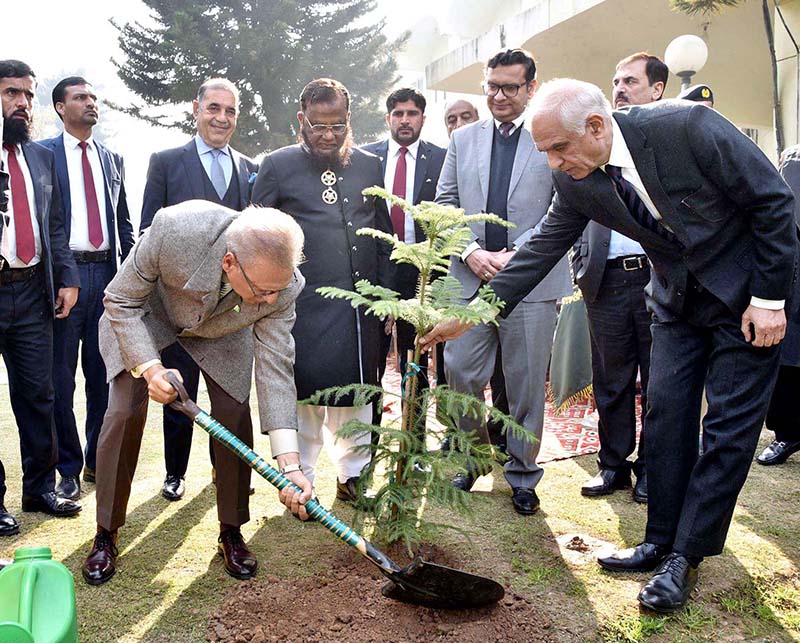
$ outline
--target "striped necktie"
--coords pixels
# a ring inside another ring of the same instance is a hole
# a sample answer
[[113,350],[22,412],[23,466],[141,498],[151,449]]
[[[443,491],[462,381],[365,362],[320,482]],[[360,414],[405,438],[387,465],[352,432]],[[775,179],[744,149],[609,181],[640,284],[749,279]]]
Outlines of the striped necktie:
[[645,204],[639,196],[632,184],[622,177],[621,168],[613,165],[607,164],[605,167],[606,174],[611,178],[620,197],[633,217],[640,225],[673,243],[677,242],[676,236],[654,218]]

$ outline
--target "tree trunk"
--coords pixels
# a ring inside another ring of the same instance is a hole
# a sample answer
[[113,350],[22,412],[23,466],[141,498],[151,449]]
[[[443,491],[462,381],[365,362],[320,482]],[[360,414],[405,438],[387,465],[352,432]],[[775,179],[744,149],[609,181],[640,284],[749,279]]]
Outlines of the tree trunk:
[[784,144],[783,128],[781,118],[781,107],[779,95],[776,54],[775,49],[774,35],[772,27],[771,14],[768,0],[762,0],[762,12],[769,50],[772,70],[773,96],[774,107],[773,112],[774,123],[776,139],[777,155],[779,157],[783,150]]

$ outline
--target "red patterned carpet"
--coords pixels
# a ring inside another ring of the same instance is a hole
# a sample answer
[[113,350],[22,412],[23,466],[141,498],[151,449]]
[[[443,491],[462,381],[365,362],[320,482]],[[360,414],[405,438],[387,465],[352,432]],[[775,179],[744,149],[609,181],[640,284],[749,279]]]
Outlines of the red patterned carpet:
[[[553,408],[550,403],[546,403],[543,440],[538,460],[539,463],[549,462],[597,452],[599,448],[597,429],[597,419],[590,402],[574,405],[558,416],[553,415]],[[382,384],[388,391],[399,392],[400,378],[395,366],[395,362],[390,355]],[[385,409],[389,417],[396,417],[399,412],[399,405],[390,401]],[[428,422],[436,422],[435,417],[430,413]]]

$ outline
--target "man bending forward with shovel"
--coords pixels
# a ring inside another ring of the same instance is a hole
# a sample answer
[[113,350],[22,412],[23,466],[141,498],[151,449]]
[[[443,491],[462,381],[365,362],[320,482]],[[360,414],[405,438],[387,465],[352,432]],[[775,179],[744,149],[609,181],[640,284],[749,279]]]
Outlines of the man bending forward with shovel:
[[[106,290],[105,311],[99,323],[99,340],[110,383],[109,405],[100,434],[97,453],[97,534],[82,570],[85,581],[94,585],[105,583],[116,572],[117,531],[125,522],[127,504],[139,453],[149,398],[159,403],[170,403],[177,395],[165,376],[170,372],[180,378],[178,371],[165,369],[158,358],[161,350],[178,340],[203,371],[214,417],[247,445],[254,445],[249,403],[253,358],[262,432],[270,435],[271,450],[281,471],[302,489],[302,493],[281,492],[281,502],[305,519],[304,504],[311,495],[311,486],[300,468],[297,440],[296,393],[293,374],[294,346],[291,331],[295,318],[295,300],[305,282],[297,267],[302,257],[303,233],[292,218],[274,209],[249,208],[241,213],[208,202],[193,200],[160,210]],[[227,574],[245,580],[256,574],[257,561],[244,542],[239,527],[249,520],[250,467],[215,441],[218,516],[220,523],[219,549]]]

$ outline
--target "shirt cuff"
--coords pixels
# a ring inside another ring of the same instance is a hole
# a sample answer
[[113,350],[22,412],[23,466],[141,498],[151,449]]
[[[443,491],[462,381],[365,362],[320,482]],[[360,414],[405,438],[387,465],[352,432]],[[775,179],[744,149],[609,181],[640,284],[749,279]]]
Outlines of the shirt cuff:
[[141,364],[133,368],[130,372],[133,378],[141,378],[146,370],[153,366],[157,364],[161,364],[160,359],[152,359]]
[[770,310],[783,310],[785,305],[785,300],[771,300],[763,299],[758,297],[752,296],[750,304],[755,307]]
[[299,453],[297,430],[293,429],[273,429],[268,432],[270,443],[271,451],[273,459],[286,453],[296,452]]
[[474,241],[468,245],[462,253],[460,257],[463,263],[465,262],[467,257],[473,252],[478,249],[480,249],[480,245]]

